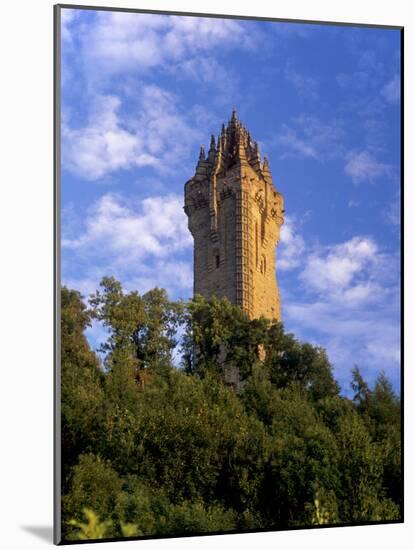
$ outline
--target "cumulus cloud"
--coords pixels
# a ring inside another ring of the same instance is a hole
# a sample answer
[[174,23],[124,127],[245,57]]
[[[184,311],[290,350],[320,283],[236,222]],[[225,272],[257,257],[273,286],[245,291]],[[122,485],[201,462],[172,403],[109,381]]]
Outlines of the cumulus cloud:
[[348,241],[325,249],[320,252],[315,252],[310,254],[307,259],[305,268],[302,274],[303,280],[314,289],[325,292],[339,289],[344,290],[349,289],[355,278],[369,263],[374,261],[378,249],[376,244],[372,239],[364,237],[355,237]]
[[[88,123],[84,126],[73,129],[65,117],[62,127],[62,157],[63,166],[84,178],[90,180],[97,180],[118,170],[136,167],[150,166],[159,172],[166,173],[173,171],[188,153],[190,143],[195,141],[200,135],[180,111],[177,105],[177,99],[169,92],[155,85],[146,85],[140,90],[140,94],[136,99],[136,111],[128,116],[122,113],[122,103],[119,97],[112,95],[104,95],[96,96],[91,104]],[[180,140],[175,139],[178,133]]]
[[[63,166],[86,180],[98,180],[119,170],[150,166],[159,173],[172,174],[188,155],[191,145],[200,140],[202,126],[198,124],[197,105],[190,109],[181,109],[180,99],[158,85],[152,84],[155,75],[184,78],[214,87],[218,93],[235,94],[238,90],[236,80],[220,62],[220,55],[228,48],[247,49],[254,48],[256,33],[245,33],[245,23],[235,20],[148,14],[97,11],[86,24],[77,24],[77,55],[69,58],[64,54],[64,73],[63,86],[71,95],[81,87],[76,79],[82,79],[80,104],[85,105],[87,124],[78,124],[65,102],[63,106],[66,111],[62,128]],[[70,25],[78,14],[77,10],[63,10],[62,31],[67,41],[71,40]]]
[[347,307],[354,308],[366,303],[372,303],[384,297],[387,293],[386,285],[390,283],[386,278],[387,271],[398,269],[395,260],[380,250],[378,245],[373,238],[365,236],[355,236],[347,241],[335,244],[323,246],[306,242],[300,231],[300,225],[293,217],[287,216],[284,224],[281,229],[281,237],[277,252],[276,269],[282,272],[296,269],[297,276],[301,283],[301,287],[306,296],[318,300],[322,298],[330,301],[333,307]]
[[[191,256],[192,239],[187,227],[187,220],[182,207],[182,197],[173,195],[148,197],[139,202],[119,195],[107,193],[97,200],[88,211],[84,222],[81,226],[77,220],[72,219],[72,225],[65,224],[65,232],[62,239],[62,260],[65,267],[65,284],[81,291],[84,296],[88,296],[98,288],[99,282],[103,276],[112,275],[121,280],[126,290],[138,290],[142,293],[156,286],[164,287],[174,296],[188,295],[193,283]],[[76,270],[72,265],[72,258],[76,258]]]
[[124,127],[119,115],[120,99],[114,96],[102,96],[96,98],[93,112],[87,125],[80,128],[72,128],[65,122],[62,126],[62,159],[64,167],[87,179],[95,180],[121,168],[125,169],[135,166],[156,165],[157,161],[156,157],[146,153],[142,137],[130,131]]
[[375,158],[371,152],[366,150],[358,151],[359,150],[354,150],[347,153],[344,171],[346,175],[350,176],[354,184],[358,184],[363,182],[367,182],[371,183],[378,178],[383,177],[389,177],[392,172],[392,168],[389,164],[382,162]]
[[280,241],[277,251],[277,259],[276,261],[278,270],[287,271],[295,268],[299,266],[301,262],[305,248],[305,243],[303,238],[297,230],[294,218],[286,215],[285,221],[281,228]]
[[187,221],[182,206],[182,198],[174,195],[163,197],[151,197],[144,199],[139,203],[128,201],[119,196],[109,193],[102,196],[90,209],[85,222],[85,230],[76,238],[62,239],[62,248],[81,251],[79,253],[110,258],[112,264],[118,264],[126,261],[133,261],[150,256],[161,257],[184,249],[192,244],[191,237],[187,228]]
[[84,54],[88,64],[96,76],[104,71],[107,76],[131,70],[141,72],[189,59],[199,52],[234,46],[241,47],[252,47],[252,36],[244,32],[242,23],[234,20],[152,14],[123,13],[119,12],[97,12],[94,24],[89,27],[84,37]]
[[373,381],[380,369],[386,368],[394,383],[398,383],[400,343],[399,324],[399,260],[397,256],[386,253],[372,237],[356,236],[344,242],[325,246],[311,246],[306,243],[297,272],[297,287],[300,292],[291,294],[282,301],[282,314],[286,326],[300,338],[314,342],[328,349],[330,359],[335,367],[335,375],[346,391],[350,378],[350,372],[355,363],[359,364],[369,382]]

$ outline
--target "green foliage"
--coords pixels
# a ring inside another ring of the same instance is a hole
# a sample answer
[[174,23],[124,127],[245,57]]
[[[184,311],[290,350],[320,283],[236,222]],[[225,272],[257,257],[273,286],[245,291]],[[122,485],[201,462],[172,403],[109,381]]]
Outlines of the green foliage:
[[168,522],[160,533],[180,535],[180,534],[199,533],[205,533],[219,531],[231,531],[236,529],[235,513],[225,509],[220,505],[216,505],[206,506],[202,501],[194,502],[184,501],[183,503],[171,507]]
[[215,297],[208,301],[202,295],[198,295],[188,304],[185,318],[186,328],[183,345],[184,353],[184,367],[188,373],[204,376],[206,372],[213,373],[221,373],[224,364],[236,361],[242,377],[247,375],[252,365],[258,358],[257,346],[262,341],[260,337],[260,327],[250,323],[248,318],[244,311],[234,306],[225,298],[221,300]]
[[266,345],[267,354],[266,361],[272,383],[281,388],[285,387],[292,383],[297,383],[305,389],[313,400],[317,400],[323,397],[338,395],[339,390],[338,386],[332,375],[332,369],[324,349],[307,343],[300,343],[290,334],[285,334],[280,323],[275,323],[270,328]]
[[372,438],[376,442],[383,467],[382,475],[385,495],[399,506],[401,505],[401,410],[400,403],[384,373],[380,373],[372,392],[361,376],[359,369],[355,368],[353,372],[353,378],[352,387],[355,393],[354,398],[357,408],[367,427]]
[[102,522],[99,521],[99,517],[91,510],[84,508],[83,513],[88,523],[83,523],[75,519],[70,519],[67,524],[78,529],[78,532],[74,531],[70,539],[75,540],[98,539],[103,539],[107,535],[108,529],[112,526],[112,522],[109,520]]
[[108,461],[89,453],[90,454],[80,455],[79,461],[72,469],[70,481],[70,490],[67,494],[63,496],[62,503],[64,514],[64,519],[73,519],[80,520],[83,509],[87,508],[97,513],[102,517],[111,518],[118,494],[122,487],[122,483],[116,471],[113,469]]
[[[358,522],[399,519],[401,506],[400,403],[383,373],[371,390],[356,367],[352,375],[353,400],[342,397],[332,374],[332,369],[324,349],[297,341],[293,335],[284,333],[283,324],[262,319],[252,320],[227,300],[196,298],[187,304],[170,302],[163,289],[154,289],[142,296],[135,292],[125,293],[118,281],[106,277],[90,301],[90,311],[76,291],[62,289],[62,442],[64,469],[63,522],[64,539],[165,535]],[[83,332],[93,319],[105,325],[109,335],[102,348],[103,362],[90,349]],[[185,328],[182,343],[184,369],[174,368],[172,356],[179,342],[180,327]],[[238,383],[230,383],[227,377],[230,369],[238,375]]]
[[142,375],[144,370],[155,371],[162,371],[171,366],[172,352],[177,343],[174,337],[177,328],[181,321],[182,304],[170,302],[164,289],[156,288],[141,296],[135,291],[125,294],[122,289],[120,283],[113,278],[104,278],[101,283],[101,291],[97,291],[90,299],[94,317],[102,322],[109,329],[110,335],[107,342],[103,344],[101,351],[107,353],[106,362],[107,369],[112,370],[120,362],[118,354],[122,352],[122,361],[126,359],[130,369],[135,370],[135,379],[146,379]]
[[313,506],[309,506],[308,509],[311,513],[311,523],[314,525],[332,525],[337,523],[337,507],[336,498],[333,492],[327,492],[323,490],[317,490],[314,500]]
[[104,377],[97,356],[91,351],[83,331],[91,324],[91,317],[78,292],[63,287],[61,295],[61,415],[63,480],[65,489],[70,468],[77,460],[79,454],[85,452],[93,450],[100,435],[100,425],[104,401]]

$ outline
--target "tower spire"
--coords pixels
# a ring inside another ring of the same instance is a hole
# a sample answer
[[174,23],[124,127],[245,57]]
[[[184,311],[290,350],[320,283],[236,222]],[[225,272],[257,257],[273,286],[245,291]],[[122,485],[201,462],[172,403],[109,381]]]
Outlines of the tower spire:
[[253,153],[250,160],[250,163],[254,170],[259,174],[261,173],[262,168],[261,164],[261,160],[258,143],[257,141],[254,141],[253,148]]
[[266,181],[270,183],[272,183],[272,179],[269,166],[268,157],[266,156],[264,156],[263,166],[262,173],[263,171],[263,176]]
[[203,144],[200,148],[200,150],[198,162],[196,168],[196,175],[200,176],[204,176],[206,173],[207,165],[205,157],[205,150]]
[[201,147],[195,175],[185,184],[185,212],[188,217],[188,226],[194,238],[194,292],[202,294],[208,298],[212,296],[225,297],[240,307],[252,318],[258,318],[262,315],[270,319],[280,319],[280,298],[275,273],[275,248],[279,240],[280,228],[283,223],[283,198],[273,186],[267,156],[262,163],[258,143],[254,141],[246,128],[238,119],[234,108],[230,120],[222,127],[217,139],[212,135],[206,160],[205,149]]
[[215,159],[216,151],[216,146],[214,134],[212,134],[211,137],[209,150],[207,159],[210,164],[213,164]]

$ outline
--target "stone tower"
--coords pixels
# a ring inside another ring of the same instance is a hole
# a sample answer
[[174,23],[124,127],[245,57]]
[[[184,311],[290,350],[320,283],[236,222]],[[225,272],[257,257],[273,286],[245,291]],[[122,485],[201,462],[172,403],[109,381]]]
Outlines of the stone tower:
[[280,300],[275,271],[275,248],[279,240],[280,228],[284,220],[283,196],[274,188],[267,158],[262,163],[257,142],[253,142],[248,131],[239,121],[234,110],[226,128],[224,124],[217,140],[212,136],[207,156],[202,146],[194,177],[185,183],[185,211],[188,217],[188,225],[194,239],[194,292],[207,296],[227,297],[232,303],[243,308],[251,318],[263,317],[280,320]]

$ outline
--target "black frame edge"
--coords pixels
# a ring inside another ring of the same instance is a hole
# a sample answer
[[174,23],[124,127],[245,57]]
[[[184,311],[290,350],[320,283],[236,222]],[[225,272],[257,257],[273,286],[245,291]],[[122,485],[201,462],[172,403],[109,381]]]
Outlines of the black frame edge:
[[62,543],[61,526],[61,418],[60,412],[61,406],[61,392],[60,343],[61,339],[60,326],[61,305],[60,300],[60,208],[60,170],[61,150],[60,127],[61,105],[61,11],[60,5],[53,5],[53,41],[54,45],[53,58],[53,84],[54,92],[53,107],[54,111],[53,118],[53,186],[54,221],[53,234],[54,260],[53,264],[54,276],[53,299],[54,317],[54,408],[53,414],[54,428],[53,446],[54,450],[53,468],[54,472],[54,499],[53,522],[53,542],[57,545]]
[[56,4],[60,9],[73,9],[103,11],[111,11],[131,13],[141,13],[165,15],[204,17],[247,20],[265,21],[287,23],[317,25],[330,25],[347,26],[367,28],[375,28],[400,30],[404,27],[401,25],[393,25],[360,23],[310,20],[282,18],[278,18],[266,16],[257,16],[230,14],[204,13],[200,12],[185,12],[170,10],[162,10],[148,9],[130,8],[107,6],[98,6],[71,4]]

